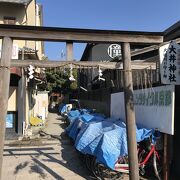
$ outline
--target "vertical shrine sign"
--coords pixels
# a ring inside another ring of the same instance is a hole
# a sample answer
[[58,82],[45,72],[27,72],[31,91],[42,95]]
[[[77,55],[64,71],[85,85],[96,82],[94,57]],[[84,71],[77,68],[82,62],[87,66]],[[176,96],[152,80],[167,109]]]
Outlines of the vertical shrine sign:
[[170,43],[160,47],[159,49],[160,61],[160,66],[161,80],[162,84],[180,84],[180,45],[178,45],[175,41],[171,41]]

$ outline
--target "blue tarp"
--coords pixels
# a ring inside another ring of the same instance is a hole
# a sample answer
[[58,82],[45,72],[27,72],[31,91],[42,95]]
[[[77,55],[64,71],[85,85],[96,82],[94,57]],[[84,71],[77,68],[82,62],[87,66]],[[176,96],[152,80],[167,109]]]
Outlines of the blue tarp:
[[59,112],[61,114],[65,113],[67,110],[66,104],[62,103],[59,105],[58,113]]
[[[98,159],[96,160],[104,164],[114,170],[114,166],[119,157],[123,156],[128,154],[127,148],[127,144],[126,129],[125,124],[119,121],[112,122],[110,121],[104,121],[102,122],[89,124],[81,129],[76,139],[75,145],[77,149],[81,152],[85,154],[89,154],[93,155]],[[137,142],[139,142],[143,140],[151,135],[151,130],[143,129],[137,129],[136,134],[137,138]]]
[[[88,154],[94,155],[94,153],[100,140],[105,132],[110,131],[119,127],[114,123],[111,121],[103,121],[101,122],[96,123],[91,123],[83,126],[77,137],[75,144],[76,148],[83,153]],[[120,125],[125,128],[124,124],[119,121],[118,124],[122,124]]]
[[[108,118],[110,119],[106,119],[104,115],[96,113],[91,113],[89,114],[87,109],[79,110],[73,110],[68,113],[68,117],[70,124],[66,130],[68,134],[75,142],[76,149],[85,154],[89,154],[95,156],[99,162],[100,162],[112,169],[114,169],[114,166],[119,157],[123,156],[128,154],[127,146],[126,127],[125,123],[119,120]],[[136,127],[136,135],[137,143],[147,138],[152,134],[152,130]]]
[[[66,131],[70,137],[74,140],[75,140],[80,130],[82,125],[85,124],[86,124],[91,121],[91,122],[94,121],[100,121],[104,120],[104,116],[102,116],[99,114],[93,115],[95,114],[82,113],[81,111],[81,114],[77,117],[79,118],[75,118],[72,122],[72,118],[71,116],[71,121],[70,125],[66,128]],[[68,117],[69,119],[69,116]]]
[[127,155],[127,144],[126,129],[124,128],[119,127],[115,129],[104,133],[103,133],[102,137],[99,142],[94,155],[97,157],[97,161],[102,163],[111,168],[112,169],[114,169],[114,166],[119,157],[126,155]]
[[67,113],[68,119],[70,122],[70,123],[77,119],[78,119],[81,114],[79,110],[72,110]]
[[81,128],[83,121],[81,119],[77,119],[71,123],[66,129],[66,131],[69,136],[70,137],[75,141],[76,138]]
[[[67,104],[61,103],[59,106],[58,111],[60,114],[67,113],[68,113],[67,106]],[[91,109],[87,109],[83,108],[85,109],[73,109],[70,111],[75,111],[76,110],[83,113],[93,113],[93,110]]]
[[[98,161],[106,165],[112,169],[114,169],[114,166],[118,158],[122,156],[128,155],[127,142],[126,132],[126,128],[119,127],[115,129],[110,131],[105,132],[102,137],[96,149],[95,156],[97,157],[97,161]],[[137,142],[138,142],[142,141],[150,136],[152,132],[153,131],[149,130],[142,128],[144,129],[136,129],[136,138]]]

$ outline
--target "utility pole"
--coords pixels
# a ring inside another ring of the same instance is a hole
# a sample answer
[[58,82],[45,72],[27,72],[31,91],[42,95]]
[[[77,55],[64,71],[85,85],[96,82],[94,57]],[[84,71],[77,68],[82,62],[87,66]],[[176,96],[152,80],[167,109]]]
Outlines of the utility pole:
[[132,74],[131,63],[130,44],[126,42],[124,43],[122,43],[122,54],[123,60],[124,80],[124,94],[125,104],[126,124],[127,137],[128,147],[128,152],[129,164],[130,176],[130,180],[139,180],[139,170],[138,161],[137,150],[136,133],[135,114],[133,99],[133,87]]
[[3,155],[4,143],[5,133],[6,123],[6,119],[8,104],[9,89],[10,75],[10,66],[12,54],[12,49],[13,41],[12,39],[8,37],[4,37],[3,39],[2,46],[2,50],[0,62],[0,180],[2,176],[2,169]]

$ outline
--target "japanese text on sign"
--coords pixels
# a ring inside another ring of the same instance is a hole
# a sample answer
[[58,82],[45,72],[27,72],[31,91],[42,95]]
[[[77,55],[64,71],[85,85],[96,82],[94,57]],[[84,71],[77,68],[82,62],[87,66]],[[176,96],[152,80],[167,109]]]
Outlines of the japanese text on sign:
[[[145,89],[136,90],[135,89],[133,93],[135,109],[136,123],[143,126],[143,127],[150,128],[157,128],[162,132],[173,135],[174,133],[174,112],[175,90],[175,86],[173,85],[165,85],[167,86],[162,86]],[[126,119],[125,115],[124,96],[124,92],[121,92],[117,93],[111,94],[111,117],[116,119],[120,119],[123,121],[127,120]]]
[[171,105],[171,91],[169,90],[166,91],[162,90],[160,91],[144,93],[146,92],[137,94],[134,95],[134,104],[136,105],[140,105],[144,106],[142,105],[151,106],[167,106]]
[[167,44],[161,47],[160,48],[160,62],[161,78],[161,82],[164,84],[180,84],[180,46],[174,41],[173,41],[169,44]]

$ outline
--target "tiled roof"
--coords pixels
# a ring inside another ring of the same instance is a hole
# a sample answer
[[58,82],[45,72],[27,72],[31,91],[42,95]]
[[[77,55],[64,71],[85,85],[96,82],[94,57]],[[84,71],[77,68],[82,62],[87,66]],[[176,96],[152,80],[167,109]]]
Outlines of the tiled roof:
[[[37,50],[31,48],[25,47],[24,48],[24,53],[37,53]],[[23,48],[19,48],[19,52],[22,53]]]
[[33,0],[0,0],[0,2],[12,3],[21,4],[27,5]]

